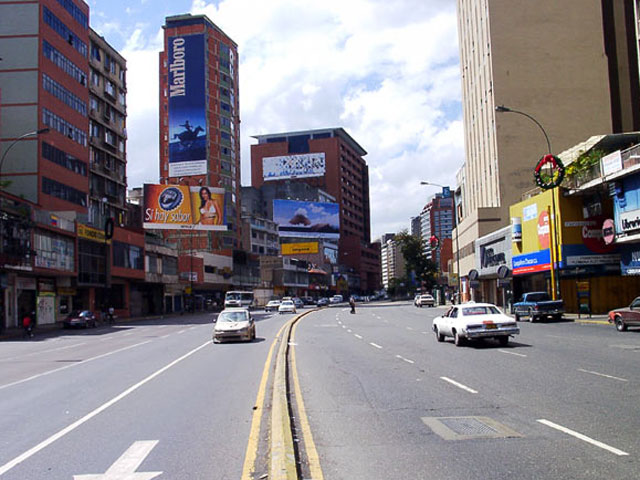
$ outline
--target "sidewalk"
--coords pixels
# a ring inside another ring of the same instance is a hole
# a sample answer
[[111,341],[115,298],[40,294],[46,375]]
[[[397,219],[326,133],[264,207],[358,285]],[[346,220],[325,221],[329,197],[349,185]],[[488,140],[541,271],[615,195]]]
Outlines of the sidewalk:
[[564,319],[570,320],[578,323],[595,324],[610,325],[607,314],[591,314],[593,315],[585,314],[565,313],[563,316]]

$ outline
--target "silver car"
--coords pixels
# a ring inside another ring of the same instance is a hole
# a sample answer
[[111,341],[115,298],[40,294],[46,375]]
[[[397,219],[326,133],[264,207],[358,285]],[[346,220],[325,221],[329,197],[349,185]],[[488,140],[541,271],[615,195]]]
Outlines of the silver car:
[[280,314],[287,313],[297,313],[295,303],[291,300],[285,300],[283,301],[282,301],[278,309],[278,310]]
[[218,316],[213,332],[212,338],[214,343],[219,343],[226,340],[243,340],[250,341],[254,340],[256,336],[255,323],[249,311],[243,308],[229,308],[222,311]]

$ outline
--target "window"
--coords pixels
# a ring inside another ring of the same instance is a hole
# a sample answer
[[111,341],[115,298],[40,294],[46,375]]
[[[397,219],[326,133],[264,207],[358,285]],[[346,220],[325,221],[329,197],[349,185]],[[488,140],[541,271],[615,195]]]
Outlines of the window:
[[86,73],[83,71],[51,45],[47,41],[43,40],[43,55],[52,62],[82,85],[86,85]]
[[177,275],[178,273],[177,258],[171,257],[163,257],[163,273],[166,275]]
[[222,110],[227,112],[231,112],[231,106],[228,104],[224,102],[220,102],[220,105]]
[[93,110],[98,111],[99,105],[98,99],[92,96],[90,96],[90,103],[89,101],[90,109]]
[[60,199],[85,207],[87,206],[86,193],[46,177],[42,177],[42,192]]
[[113,262],[114,266],[131,269],[144,270],[144,258],[142,254],[142,249],[139,247],[121,242],[115,241],[113,243]]
[[43,123],[49,127],[54,129],[83,146],[87,146],[87,138],[86,134],[83,130],[79,129],[60,117],[43,107]]
[[105,84],[104,89],[106,94],[110,95],[112,98],[116,98],[116,91],[115,86],[111,81],[107,80],[105,80]]
[[59,19],[46,7],[43,7],[43,21],[49,26],[80,53],[82,56],[87,57],[87,45],[76,35]]
[[38,232],[34,234],[34,246],[37,253],[35,257],[35,266],[37,267],[54,269],[74,272],[75,254],[75,242],[65,237],[48,233],[42,233]]
[[74,4],[72,0],[58,0],[58,3],[63,6],[72,17],[84,28],[88,28],[88,19],[86,14],[78,7]]
[[87,115],[87,108],[86,103],[79,98],[60,84],[44,73],[42,75],[42,82],[44,90],[50,93],[70,107],[85,116]]
[[65,168],[83,176],[87,177],[87,163],[57,148],[52,146],[45,142],[42,142],[42,157]]
[[101,61],[101,56],[99,47],[96,44],[92,43],[91,44],[91,57],[99,62]]
[[78,281],[81,284],[93,284],[104,285],[106,281],[105,245],[103,243],[84,240],[78,240],[78,260],[79,264]]

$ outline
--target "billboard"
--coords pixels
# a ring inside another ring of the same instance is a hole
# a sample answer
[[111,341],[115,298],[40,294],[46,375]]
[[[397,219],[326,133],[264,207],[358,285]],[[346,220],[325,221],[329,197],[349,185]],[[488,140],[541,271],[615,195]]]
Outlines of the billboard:
[[297,178],[324,176],[326,170],[325,153],[309,153],[307,154],[302,154],[272,157],[267,157],[263,158],[263,180],[266,181]]
[[174,229],[197,230],[212,230],[227,231],[224,203],[225,194],[224,189],[201,186],[169,185],[144,184],[144,216],[143,227],[149,229]]
[[319,251],[319,242],[305,242],[303,243],[286,243],[281,245],[281,251],[282,255],[310,254],[317,254]]
[[168,38],[168,91],[169,177],[175,177],[207,174],[207,136],[205,78],[205,39],[203,34],[196,35],[174,36]]
[[339,239],[339,205],[335,203],[314,202],[276,199],[273,202],[273,220],[277,224],[280,237],[314,238]]

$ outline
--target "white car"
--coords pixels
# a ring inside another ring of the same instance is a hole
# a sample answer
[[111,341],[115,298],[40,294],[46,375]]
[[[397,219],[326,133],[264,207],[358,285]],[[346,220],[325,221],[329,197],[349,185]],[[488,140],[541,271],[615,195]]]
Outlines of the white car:
[[454,337],[455,346],[461,346],[468,340],[488,338],[493,338],[499,341],[500,345],[504,346],[508,344],[509,336],[519,334],[519,328],[514,320],[500,311],[495,305],[486,303],[468,303],[451,307],[444,315],[436,317],[433,321],[432,328],[438,342],[443,342],[446,336]]
[[279,315],[280,314],[287,313],[297,313],[295,305],[293,301],[291,300],[286,300],[282,301],[278,308]]
[[421,307],[425,306],[434,307],[435,305],[435,300],[433,296],[429,294],[422,294],[418,296],[415,302],[417,307]]
[[243,308],[229,308],[222,311],[218,316],[214,328],[212,338],[215,343],[219,343],[225,340],[243,340],[250,341],[254,340],[256,336],[255,323],[249,311]]
[[280,307],[281,301],[279,300],[270,300],[265,306],[265,312],[278,311],[279,305]]
[[342,295],[333,295],[329,300],[331,304],[336,304],[340,303],[344,301]]

